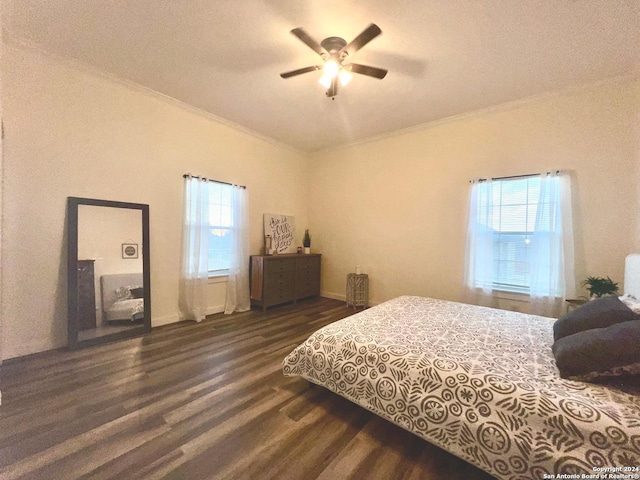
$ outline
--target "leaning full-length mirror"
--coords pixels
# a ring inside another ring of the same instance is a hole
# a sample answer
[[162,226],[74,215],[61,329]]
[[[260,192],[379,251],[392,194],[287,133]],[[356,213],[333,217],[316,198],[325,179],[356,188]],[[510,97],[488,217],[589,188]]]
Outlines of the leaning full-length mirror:
[[72,348],[91,345],[147,333],[151,330],[149,254],[149,205],[72,197],[68,197],[68,345]]

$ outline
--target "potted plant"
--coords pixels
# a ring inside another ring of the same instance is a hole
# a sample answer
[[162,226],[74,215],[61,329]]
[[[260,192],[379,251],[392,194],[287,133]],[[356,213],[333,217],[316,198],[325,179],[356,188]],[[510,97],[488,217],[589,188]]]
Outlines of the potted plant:
[[591,298],[597,298],[601,297],[605,295],[612,295],[618,293],[618,283],[613,282],[608,276],[606,278],[602,277],[596,277],[590,276],[582,282],[582,286],[586,287],[589,292]]
[[311,237],[308,229],[305,229],[304,237],[303,238],[303,243],[305,255],[310,253]]

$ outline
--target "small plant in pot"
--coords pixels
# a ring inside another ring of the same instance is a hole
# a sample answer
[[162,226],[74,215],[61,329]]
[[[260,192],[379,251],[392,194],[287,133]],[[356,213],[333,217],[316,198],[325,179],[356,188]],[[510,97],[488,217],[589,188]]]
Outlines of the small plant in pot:
[[304,237],[303,238],[303,243],[305,255],[310,253],[311,237],[308,229],[305,229]]
[[618,293],[618,283],[613,282],[609,277],[595,277],[591,276],[582,282],[582,286],[586,287],[589,292],[591,298],[598,298],[607,295],[613,295]]

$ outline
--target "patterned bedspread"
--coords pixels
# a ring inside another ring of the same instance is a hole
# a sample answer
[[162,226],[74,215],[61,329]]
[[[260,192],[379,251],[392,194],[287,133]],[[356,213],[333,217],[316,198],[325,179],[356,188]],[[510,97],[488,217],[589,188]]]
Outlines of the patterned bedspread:
[[[456,455],[501,479],[541,479],[547,474],[598,475],[603,467],[640,467],[640,386],[627,384],[622,389],[560,379],[551,350],[553,319],[507,311],[414,296],[402,296],[322,328],[285,358],[282,369],[286,376],[299,376],[329,389]],[[633,476],[639,471],[626,471]]]

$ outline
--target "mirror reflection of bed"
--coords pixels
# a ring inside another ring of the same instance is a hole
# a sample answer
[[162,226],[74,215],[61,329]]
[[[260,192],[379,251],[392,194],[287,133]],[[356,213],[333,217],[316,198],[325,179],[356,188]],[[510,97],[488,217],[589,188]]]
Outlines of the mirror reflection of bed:
[[78,339],[81,341],[128,330],[142,325],[144,321],[144,298],[143,275],[140,271],[139,273],[112,274],[101,275],[99,280],[100,300],[100,306],[95,310],[100,312],[95,327],[78,331]]
[[139,330],[144,327],[144,311],[143,238],[143,215],[141,209],[123,208],[112,206],[79,204],[77,215],[78,313],[78,342],[90,340],[122,332]]

